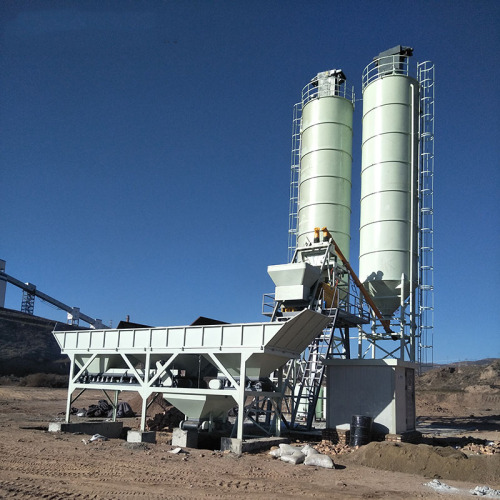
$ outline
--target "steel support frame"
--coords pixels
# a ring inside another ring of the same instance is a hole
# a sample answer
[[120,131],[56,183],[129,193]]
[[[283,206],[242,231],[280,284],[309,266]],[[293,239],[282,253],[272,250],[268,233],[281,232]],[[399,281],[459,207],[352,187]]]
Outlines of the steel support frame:
[[[399,314],[394,316],[391,326],[392,334],[385,333],[377,318],[373,315],[371,321],[371,329],[370,333],[365,332],[360,325],[358,328],[358,334],[357,339],[358,351],[357,355],[358,359],[364,359],[368,358],[375,359],[399,359],[412,362],[416,362],[417,322],[417,307],[415,299],[415,293],[412,293],[406,300],[402,300],[399,310]],[[402,276],[401,289],[408,285]]]
[[35,294],[23,289],[22,293],[22,297],[21,312],[26,314],[33,315],[34,313],[35,298]]
[[[166,373],[179,354],[175,353],[168,354],[169,359],[158,367],[151,364],[151,353],[146,351],[144,369],[139,370],[134,366],[127,353],[120,352],[120,355],[130,371],[135,377],[137,384],[92,382],[84,383],[79,380],[91,364],[102,356],[106,356],[110,354],[96,352],[91,354],[87,359],[80,354],[68,353],[70,360],[70,375],[69,379],[66,412],[66,422],[70,422],[72,404],[87,390],[99,390],[103,392],[113,408],[113,421],[116,421],[116,416],[119,394],[123,392],[136,392],[142,397],[142,407],[140,425],[140,430],[144,432],[146,428],[146,414],[150,398],[159,394],[168,399],[169,394],[173,396],[180,394],[195,395],[219,395],[223,397],[232,397],[238,410],[238,417],[235,423],[234,430],[238,439],[243,439],[245,416],[250,412],[246,408],[246,403],[249,397],[254,397],[264,398],[271,403],[274,414],[275,412],[273,434],[279,436],[280,429],[279,422],[281,415],[282,387],[282,374],[275,392],[264,392],[247,390],[245,384],[247,377],[247,362],[253,352],[240,352],[240,370],[239,381],[231,375],[224,363],[223,357],[214,353],[206,353],[215,366],[231,381],[231,388],[217,389],[163,387],[155,385],[161,376]],[[265,432],[269,434],[256,420],[253,421]],[[73,393],[79,389],[77,396],[73,399]],[[108,396],[110,391],[114,391],[114,397]],[[150,374],[153,370],[157,371],[151,378]],[[137,357],[137,352],[132,354]]]

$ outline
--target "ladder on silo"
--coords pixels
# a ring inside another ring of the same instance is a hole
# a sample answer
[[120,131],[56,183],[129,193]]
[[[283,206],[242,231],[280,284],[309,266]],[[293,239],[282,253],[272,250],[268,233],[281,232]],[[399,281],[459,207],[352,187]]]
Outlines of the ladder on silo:
[[300,133],[300,126],[302,114],[302,103],[297,103],[294,107],[293,112],[292,135],[291,165],[290,178],[289,222],[288,237],[288,262],[291,262],[293,256],[297,245],[298,217],[299,195],[300,167],[300,146],[301,142]]
[[420,86],[420,140],[419,197],[419,268],[418,309],[417,313],[418,323],[418,359],[420,371],[424,365],[433,365],[433,318],[434,314],[433,243],[433,222],[434,208],[433,203],[434,181],[434,66],[431,62],[427,61],[418,65],[418,78]]

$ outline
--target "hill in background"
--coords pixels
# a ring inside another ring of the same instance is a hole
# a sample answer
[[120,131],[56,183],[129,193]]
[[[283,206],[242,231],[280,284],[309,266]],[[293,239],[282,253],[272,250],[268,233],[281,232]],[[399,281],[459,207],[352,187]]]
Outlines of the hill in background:
[[[62,355],[59,347],[52,334],[58,322],[0,307],[0,376],[10,375],[23,376],[34,373],[46,373],[67,374],[69,363],[67,356]],[[66,330],[75,329],[70,325],[60,325]]]
[[479,360],[475,365],[471,362],[455,364],[437,367],[416,378],[417,410],[417,415],[439,415],[446,417],[462,415],[478,416],[490,418],[494,416],[500,420],[500,359]]

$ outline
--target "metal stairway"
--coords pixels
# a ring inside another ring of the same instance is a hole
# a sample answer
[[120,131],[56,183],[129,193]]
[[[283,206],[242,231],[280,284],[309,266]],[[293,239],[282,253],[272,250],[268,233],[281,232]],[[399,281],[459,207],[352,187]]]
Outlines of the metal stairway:
[[334,342],[334,334],[339,310],[336,308],[330,310],[331,323],[310,345],[306,350],[300,364],[301,369],[297,377],[295,386],[291,388],[292,408],[290,424],[293,429],[295,425],[298,417],[305,415],[306,427],[309,430],[312,426],[315,413],[325,375],[325,366],[323,361],[331,356]]

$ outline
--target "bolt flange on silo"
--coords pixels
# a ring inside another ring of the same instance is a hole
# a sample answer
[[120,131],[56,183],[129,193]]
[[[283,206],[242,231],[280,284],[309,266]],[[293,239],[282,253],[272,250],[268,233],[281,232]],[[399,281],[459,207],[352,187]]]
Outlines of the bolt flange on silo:
[[327,227],[345,256],[349,258],[351,196],[353,96],[346,88],[345,76],[341,70],[333,70],[320,73],[302,90],[302,102],[299,192],[297,246],[303,246],[314,241],[314,228]]
[[419,118],[419,85],[417,80],[408,75],[408,59],[412,54],[412,48],[398,46],[380,54],[365,69],[363,75],[363,123],[361,187],[360,256],[359,268],[361,280],[385,318],[390,318],[407,297],[417,284],[417,230]]

